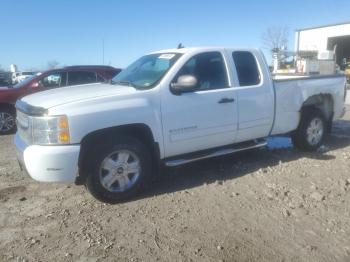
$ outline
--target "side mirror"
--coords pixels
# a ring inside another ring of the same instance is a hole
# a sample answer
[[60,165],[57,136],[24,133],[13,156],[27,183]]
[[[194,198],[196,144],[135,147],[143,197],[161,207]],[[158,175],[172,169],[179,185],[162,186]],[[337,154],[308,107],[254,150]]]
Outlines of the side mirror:
[[36,82],[34,82],[31,86],[31,88],[43,88],[43,85],[41,81],[40,80]]
[[174,94],[178,94],[178,95],[185,92],[190,92],[196,90],[198,82],[197,78],[195,76],[191,75],[181,75],[183,76],[179,76],[177,82],[175,83],[171,83],[171,90]]
[[40,86],[39,82],[35,82],[31,84],[33,85],[29,86],[32,88],[36,88]]

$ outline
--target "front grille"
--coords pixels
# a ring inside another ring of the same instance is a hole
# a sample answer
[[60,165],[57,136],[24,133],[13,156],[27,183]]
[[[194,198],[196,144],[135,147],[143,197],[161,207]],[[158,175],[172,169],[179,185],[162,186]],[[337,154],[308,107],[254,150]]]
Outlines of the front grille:
[[21,138],[26,144],[31,144],[32,132],[31,120],[29,116],[25,114],[18,110],[17,109],[16,115],[17,113],[17,120],[16,118],[17,124],[17,130],[18,134]]

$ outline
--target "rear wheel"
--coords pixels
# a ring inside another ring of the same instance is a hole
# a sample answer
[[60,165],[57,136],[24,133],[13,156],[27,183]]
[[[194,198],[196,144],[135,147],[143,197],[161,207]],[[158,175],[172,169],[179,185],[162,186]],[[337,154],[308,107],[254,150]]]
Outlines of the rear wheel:
[[110,203],[116,203],[130,198],[134,196],[142,190],[148,180],[151,170],[151,158],[146,146],[141,142],[136,139],[129,137],[119,137],[117,142],[105,144],[98,148],[90,159],[93,159],[92,167],[92,171],[87,178],[86,182],[86,186],[89,191],[94,197],[103,202]]
[[327,128],[327,123],[321,111],[314,108],[308,108],[303,110],[299,126],[297,130],[292,134],[292,139],[294,146],[302,150],[307,151],[316,151],[322,144],[324,140],[326,134]]
[[15,112],[9,108],[0,108],[0,135],[9,134],[14,132],[16,128]]

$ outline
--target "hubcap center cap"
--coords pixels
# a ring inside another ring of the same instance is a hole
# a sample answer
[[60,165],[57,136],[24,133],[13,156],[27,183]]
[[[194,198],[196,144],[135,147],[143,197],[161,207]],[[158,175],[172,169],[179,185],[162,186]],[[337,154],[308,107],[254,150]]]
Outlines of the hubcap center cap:
[[119,167],[116,169],[116,173],[119,175],[123,174],[124,172],[124,168],[123,167]]

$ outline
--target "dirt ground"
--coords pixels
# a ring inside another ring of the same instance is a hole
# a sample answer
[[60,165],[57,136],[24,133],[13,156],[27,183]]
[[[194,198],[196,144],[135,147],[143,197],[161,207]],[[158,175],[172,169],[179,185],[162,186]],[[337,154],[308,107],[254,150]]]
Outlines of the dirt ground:
[[291,148],[287,138],[272,139],[272,147],[199,162],[179,168],[167,170],[159,181],[154,183],[149,191],[136,200],[116,205],[107,205],[96,201],[81,187],[70,185],[38,183],[23,175],[18,168],[11,136],[0,136],[0,261],[350,261],[350,112],[344,119],[336,122],[332,135],[319,153],[303,153]]

